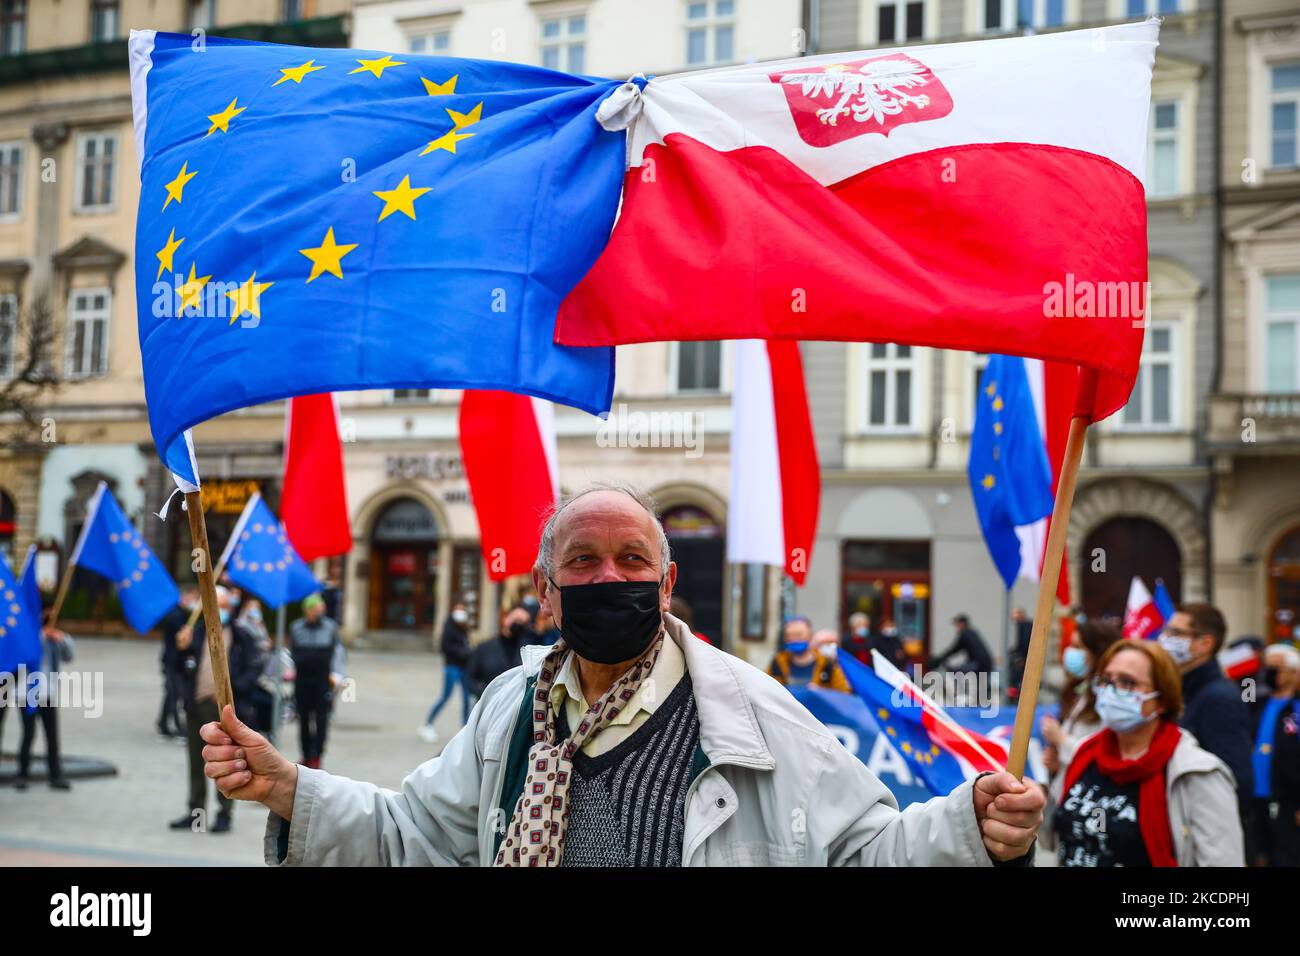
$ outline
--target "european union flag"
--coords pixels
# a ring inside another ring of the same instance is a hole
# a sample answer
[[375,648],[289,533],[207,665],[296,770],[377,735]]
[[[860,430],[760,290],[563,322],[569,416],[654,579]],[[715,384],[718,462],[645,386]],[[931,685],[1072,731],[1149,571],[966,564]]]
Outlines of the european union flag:
[[130,43],[136,133],[142,180],[136,239],[137,298],[146,395],[154,438],[172,472],[195,481],[182,430],[232,409],[299,394],[374,388],[442,387],[518,391],[598,413],[608,410],[613,384],[613,349],[560,347],[552,342],[558,305],[599,256],[614,224],[625,166],[625,134],[605,131],[595,118],[596,107],[619,83],[507,63],[341,49],[318,49],[133,30]]
[[30,608],[24,594],[24,590],[15,579],[5,557],[0,554],[0,674],[16,674],[20,668],[25,666],[28,671],[34,671],[40,666],[41,652],[40,605],[38,600],[34,613]]
[[991,354],[981,380],[968,462],[968,474],[977,513],[989,552],[1007,588],[1011,587],[1022,570],[1021,542],[1015,529],[1030,525],[1052,513],[1053,500],[1050,466],[1022,357]]
[[1157,578],[1153,600],[1162,618],[1162,626],[1166,625],[1176,612],[1176,606],[1163,580]]
[[101,481],[89,504],[85,523],[70,560],[74,564],[92,571],[113,582],[128,624],[139,633],[147,632],[179,602],[179,592],[171,577],[150,550],[123,512],[105,483]]
[[277,608],[289,601],[296,601],[321,589],[307,566],[298,555],[260,493],[250,502],[234,531],[232,544],[225,571],[233,583],[252,592],[271,608]]

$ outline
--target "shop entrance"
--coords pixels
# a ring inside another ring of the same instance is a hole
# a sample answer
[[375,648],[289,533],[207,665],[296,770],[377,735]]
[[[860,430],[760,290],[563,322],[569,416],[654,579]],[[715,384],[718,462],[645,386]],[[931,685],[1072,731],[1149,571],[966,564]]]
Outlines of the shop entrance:
[[440,532],[434,515],[424,504],[412,498],[400,498],[389,504],[375,522],[371,535],[369,570],[368,626],[372,629],[425,630],[432,628],[437,607]]
[[879,632],[886,622],[892,621],[911,661],[921,664],[931,652],[931,598],[930,541],[856,541],[850,540],[843,543],[840,633],[847,632],[849,615],[858,612],[869,614],[873,633]]

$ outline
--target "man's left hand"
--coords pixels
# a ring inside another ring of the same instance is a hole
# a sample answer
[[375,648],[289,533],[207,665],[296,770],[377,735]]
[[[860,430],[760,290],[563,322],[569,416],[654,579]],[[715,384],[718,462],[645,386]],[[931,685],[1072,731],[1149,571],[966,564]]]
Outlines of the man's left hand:
[[998,861],[1008,861],[1023,857],[1032,846],[1042,822],[1045,799],[1042,789],[1031,782],[1025,784],[1006,771],[978,777],[973,788],[974,808],[984,844],[992,858]]

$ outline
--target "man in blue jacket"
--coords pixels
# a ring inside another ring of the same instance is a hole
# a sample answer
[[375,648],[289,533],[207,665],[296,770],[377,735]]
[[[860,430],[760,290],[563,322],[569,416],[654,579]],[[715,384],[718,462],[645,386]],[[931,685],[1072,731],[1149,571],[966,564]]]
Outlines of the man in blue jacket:
[[1253,744],[1252,720],[1239,686],[1226,678],[1216,658],[1226,637],[1226,623],[1221,611],[1208,603],[1186,603],[1179,606],[1158,640],[1180,667],[1183,675],[1184,709],[1180,724],[1195,736],[1201,747],[1223,760],[1236,778],[1238,800],[1244,832],[1250,833],[1249,818],[1253,788],[1252,754]]

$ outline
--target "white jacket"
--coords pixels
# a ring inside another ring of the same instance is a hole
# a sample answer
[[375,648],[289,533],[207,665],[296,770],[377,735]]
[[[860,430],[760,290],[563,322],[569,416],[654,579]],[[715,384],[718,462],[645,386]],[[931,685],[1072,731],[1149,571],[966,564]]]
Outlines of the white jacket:
[[[754,667],[694,637],[680,621],[666,615],[667,633],[682,649],[699,711],[701,748],[709,763],[686,794],[683,865],[915,865],[992,865],[976,822],[971,783],[900,813],[892,793],[775,680]],[[488,865],[494,860],[496,835],[509,823],[501,794],[509,752],[528,679],[537,673],[548,647],[525,647],[522,664],[491,682],[466,724],[439,755],[415,769],[396,792],[299,766],[294,807],[282,862],[278,850],[282,820],[269,815],[264,852],[269,865]],[[514,793],[503,801],[513,808]]]

